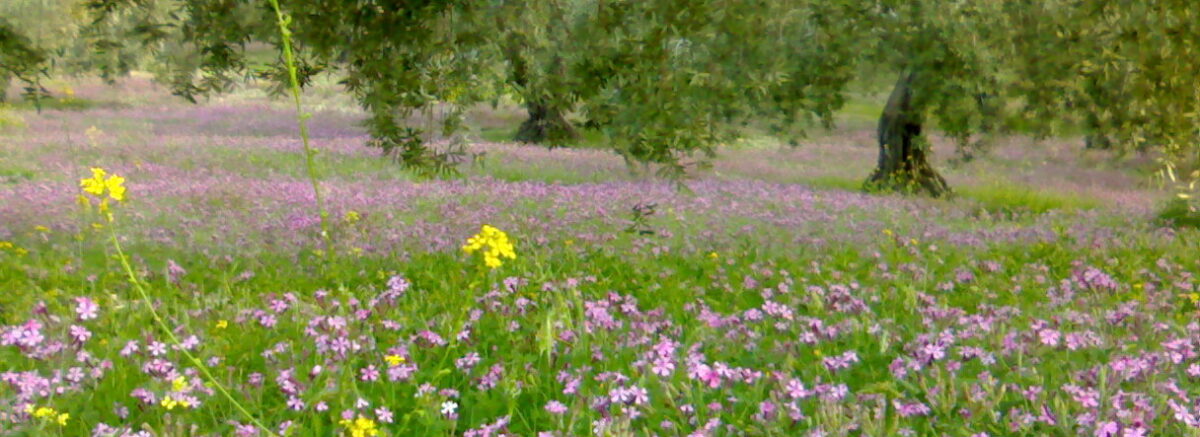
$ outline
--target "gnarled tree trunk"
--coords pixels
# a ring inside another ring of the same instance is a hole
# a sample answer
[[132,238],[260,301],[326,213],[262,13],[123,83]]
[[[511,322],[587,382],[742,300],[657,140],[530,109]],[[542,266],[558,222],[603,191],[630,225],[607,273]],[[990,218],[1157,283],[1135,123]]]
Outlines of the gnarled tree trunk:
[[10,85],[11,81],[11,75],[8,71],[4,70],[0,70],[0,104],[7,103],[7,91]]
[[1100,124],[1099,117],[1093,113],[1089,113],[1085,120],[1085,128],[1086,130],[1084,140],[1086,149],[1109,150],[1112,148],[1112,142],[1105,134],[1099,133],[1100,129]]
[[566,119],[562,111],[549,105],[538,102],[527,102],[526,106],[529,118],[521,124],[514,138],[516,142],[547,144],[558,144],[576,139],[578,135],[571,123]]
[[522,54],[519,45],[515,42],[510,42],[505,48],[504,52],[510,63],[510,78],[513,84],[521,89],[527,100],[525,104],[529,117],[519,127],[514,137],[515,142],[560,145],[565,142],[576,139],[578,135],[575,129],[566,118],[563,110],[545,101],[528,97],[535,94],[530,90],[529,67],[528,63]]
[[914,101],[914,82],[918,76],[914,71],[902,74],[890,96],[881,116],[877,132],[880,151],[876,168],[864,184],[867,189],[909,192],[923,192],[935,197],[947,194],[950,190],[944,178],[934,170],[928,161],[928,152],[929,144],[922,134],[923,110]]

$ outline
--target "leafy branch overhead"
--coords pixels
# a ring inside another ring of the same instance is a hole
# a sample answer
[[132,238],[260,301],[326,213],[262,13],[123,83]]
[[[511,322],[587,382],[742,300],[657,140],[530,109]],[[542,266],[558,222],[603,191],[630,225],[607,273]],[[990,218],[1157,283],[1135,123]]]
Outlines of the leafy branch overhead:
[[[1174,157],[1195,156],[1200,66],[1195,47],[1200,38],[1195,12],[1184,2],[1165,0],[1114,3],[1059,0],[990,1],[804,0],[543,0],[330,2],[315,0],[282,1],[296,47],[299,79],[305,85],[317,74],[334,74],[369,114],[365,123],[372,138],[368,143],[403,165],[431,173],[452,171],[449,156],[428,146],[429,131],[410,122],[411,116],[437,108],[447,112],[440,130],[444,135],[459,128],[464,107],[507,93],[527,109],[529,118],[518,130],[517,140],[558,144],[573,138],[579,126],[604,132],[608,146],[631,161],[656,164],[669,173],[683,174],[688,163],[704,164],[726,142],[746,134],[746,126],[763,120],[777,134],[796,137],[814,124],[831,125],[853,82],[896,81],[895,95],[910,95],[905,111],[885,115],[880,125],[907,124],[894,139],[879,136],[880,161],[869,183],[884,188],[924,187],[934,195],[943,190],[924,150],[921,126],[934,123],[968,152],[987,144],[979,136],[1018,126],[1046,135],[1065,123],[1083,124],[1097,141],[1125,151],[1161,148]],[[253,44],[281,44],[268,3],[255,0],[91,0],[90,7],[102,19],[118,14],[136,18],[134,29],[169,61],[163,70],[178,94],[190,98],[221,92],[248,75],[281,81],[283,65],[253,72],[246,51]]]

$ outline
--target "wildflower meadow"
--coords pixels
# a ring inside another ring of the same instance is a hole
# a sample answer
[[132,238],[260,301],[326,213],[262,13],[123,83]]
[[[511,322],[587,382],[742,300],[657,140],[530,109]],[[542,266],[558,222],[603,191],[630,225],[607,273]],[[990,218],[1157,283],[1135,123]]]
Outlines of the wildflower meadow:
[[1191,1],[957,0],[555,0],[453,1],[397,0],[4,0],[0,2],[0,436],[176,437],[657,436],[1200,437],[1200,25]]
[[[1123,178],[1124,169],[1092,170],[1056,160],[1053,147],[1000,156],[948,173],[965,194],[953,200],[866,194],[836,188],[837,172],[808,180],[784,180],[792,168],[819,175],[827,163],[871,153],[848,129],[792,151],[752,145],[677,188],[676,182],[623,171],[620,159],[587,149],[554,150],[484,142],[472,146],[480,155],[460,179],[426,180],[406,176],[361,147],[349,112],[317,112],[311,128],[324,178],[331,246],[325,246],[289,110],[245,95],[196,107],[172,103],[152,86],[134,80],[123,87],[160,104],[20,113],[26,126],[3,133],[0,196],[0,309],[0,433],[7,435],[573,436],[578,435],[1050,435],[1075,436],[1197,435],[1200,374],[1196,234],[1154,225],[1151,189],[1107,188],[1086,180]],[[1001,197],[988,189],[1001,170],[1047,187]],[[1047,162],[1060,170],[1024,167],[1023,162]],[[79,87],[101,99],[113,90]]]

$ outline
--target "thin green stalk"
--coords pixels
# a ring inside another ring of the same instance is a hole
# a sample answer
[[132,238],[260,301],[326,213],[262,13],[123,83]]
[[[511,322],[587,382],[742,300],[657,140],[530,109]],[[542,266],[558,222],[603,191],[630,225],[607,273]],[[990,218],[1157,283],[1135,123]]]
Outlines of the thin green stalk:
[[295,106],[299,128],[305,155],[306,170],[314,192],[316,206],[320,217],[321,235],[325,245],[327,257],[330,262],[334,259],[334,247],[329,230],[328,221],[328,213],[325,208],[320,188],[315,162],[316,150],[311,147],[307,121],[311,114],[302,113],[301,87],[299,82],[294,53],[292,46],[292,33],[289,28],[291,18],[283,13],[278,0],[269,0],[275,12],[281,36],[283,49],[288,75],[290,92]]
[[276,437],[277,435],[254,416],[230,394],[228,390],[216,379],[206,365],[185,348],[181,347],[181,342],[170,327],[155,309],[148,293],[142,285],[124,253],[114,227],[111,222],[109,225],[111,242],[116,252],[118,258],[130,282],[138,293],[158,326],[167,336],[170,342],[176,346],[185,356],[232,405],[253,424],[265,432],[268,436]]

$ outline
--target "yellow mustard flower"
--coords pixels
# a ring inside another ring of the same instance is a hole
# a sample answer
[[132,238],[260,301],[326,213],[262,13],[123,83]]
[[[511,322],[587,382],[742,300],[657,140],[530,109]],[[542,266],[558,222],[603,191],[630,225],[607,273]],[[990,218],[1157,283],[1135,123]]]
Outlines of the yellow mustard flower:
[[397,355],[388,355],[383,357],[390,367],[395,367],[406,361],[404,357]]
[[228,321],[226,320],[220,320],[216,323],[215,327],[218,329],[224,329],[228,327]]
[[165,396],[159,404],[169,411],[177,407],[187,408],[191,407],[191,403],[185,400],[181,399],[176,399],[170,396]]
[[104,194],[106,172],[103,168],[91,167],[92,178],[82,179],[80,183],[81,188],[86,192],[98,196]]
[[69,413],[62,413],[57,416],[56,421],[60,426],[65,426],[67,422],[70,417]]
[[187,388],[187,381],[182,375],[172,381],[172,391],[180,392]]
[[105,186],[108,191],[111,198],[120,202],[124,200],[126,189],[123,184],[124,184],[125,180],[122,176],[114,175],[105,180]]
[[57,413],[53,408],[49,407],[39,407],[33,412],[33,416],[40,419],[44,419],[54,417]]
[[[109,175],[103,168],[91,167],[92,177],[80,180],[80,187],[84,192],[99,197],[103,197],[107,191],[108,198],[121,202],[125,200],[126,188],[124,185],[125,179],[118,175]],[[90,206],[90,202],[86,198],[81,196],[79,202],[85,206]],[[106,206],[102,204],[102,208]]]
[[480,232],[474,236],[470,237],[462,248],[464,252],[471,254],[481,251],[485,266],[494,269],[503,265],[502,258],[516,259],[515,248],[506,233],[490,225],[483,225]]
[[371,437],[379,435],[379,431],[377,428],[377,424],[371,419],[364,417],[359,417],[353,421],[346,419],[339,421],[339,424],[346,428],[346,430],[351,437]]
[[351,224],[358,222],[361,218],[361,214],[354,210],[350,210],[345,213],[343,217],[345,222]]
[[47,226],[37,225],[39,226],[35,226],[34,230],[38,232],[45,233],[51,232],[50,231],[50,230]]

